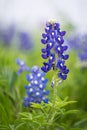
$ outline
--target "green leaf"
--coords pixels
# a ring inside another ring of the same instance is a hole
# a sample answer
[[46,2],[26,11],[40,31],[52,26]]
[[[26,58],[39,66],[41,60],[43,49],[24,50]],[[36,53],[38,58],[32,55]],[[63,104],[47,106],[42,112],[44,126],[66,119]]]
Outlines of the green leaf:
[[76,101],[69,101],[65,102],[67,101],[62,101],[60,102],[56,101],[55,103],[57,107],[61,108],[66,106],[70,104],[76,103]]
[[80,110],[69,110],[64,113],[66,114],[71,114],[76,113]]
[[74,124],[75,127],[81,126],[85,127],[83,126],[87,126],[87,118],[83,119],[79,121]]
[[32,103],[31,107],[39,109],[40,108],[41,110],[42,106],[41,104],[33,103]]
[[19,129],[19,128],[25,124],[25,122],[21,122],[23,123],[19,123],[15,128],[15,130]]
[[15,130],[14,125],[9,125],[10,130]]
[[19,113],[19,114],[23,120],[32,120],[33,118],[32,119],[32,114],[31,114],[27,112],[22,112],[24,113]]

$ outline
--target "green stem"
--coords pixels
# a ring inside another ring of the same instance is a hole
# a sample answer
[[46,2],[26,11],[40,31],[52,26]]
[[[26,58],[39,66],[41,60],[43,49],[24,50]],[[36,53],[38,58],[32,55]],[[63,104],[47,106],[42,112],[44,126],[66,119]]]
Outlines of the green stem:
[[[57,73],[59,72],[53,71],[54,74],[53,75],[52,81],[53,85],[53,95],[52,102],[52,106],[49,111],[49,113],[47,119],[48,125],[51,125],[53,123],[56,113],[55,107],[57,94],[57,89],[58,85],[63,81],[61,80],[59,80],[57,76]],[[48,127],[47,125],[46,130],[48,130],[49,126]]]
[[[56,74],[54,70],[54,77],[53,75],[52,81],[54,84],[53,89],[53,93],[52,106],[49,111],[48,119],[47,120],[48,124],[51,124],[53,121],[56,114],[55,107],[56,98],[57,94],[57,85]],[[48,130],[49,126],[48,127],[47,125],[46,130]]]

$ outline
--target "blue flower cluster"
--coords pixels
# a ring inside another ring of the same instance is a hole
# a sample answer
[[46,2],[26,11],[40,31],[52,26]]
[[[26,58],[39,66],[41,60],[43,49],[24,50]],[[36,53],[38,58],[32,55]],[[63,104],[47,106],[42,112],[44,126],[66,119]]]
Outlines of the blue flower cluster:
[[41,68],[44,72],[47,72],[53,68],[54,69],[58,70],[58,77],[63,80],[65,80],[67,77],[67,75],[69,71],[65,65],[65,59],[66,61],[69,57],[69,55],[65,54],[65,52],[68,48],[68,46],[64,45],[63,46],[64,41],[63,37],[66,33],[65,31],[61,31],[60,28],[60,27],[59,23],[53,22],[47,22],[46,24],[45,33],[42,34],[43,39],[42,37],[41,41],[43,45],[44,43],[45,47],[45,48],[42,49],[42,57],[43,59],[47,59],[47,62],[42,63],[45,65]]
[[46,97],[49,93],[49,91],[47,90],[45,90],[46,85],[48,81],[49,80],[44,78],[45,74],[45,73],[41,71],[41,70],[38,66],[34,66],[33,68],[32,66],[31,73],[26,76],[26,78],[29,83],[29,84],[25,86],[26,91],[27,93],[27,97],[24,97],[24,106],[29,106],[33,103],[41,103],[43,100],[44,103],[48,103],[48,98]]
[[30,68],[26,65],[24,60],[22,60],[16,59],[16,62],[19,66],[19,70],[18,68],[17,74],[19,74],[23,72],[24,71],[30,71]]
[[78,56],[81,61],[87,61],[87,34],[82,34],[84,35],[80,34],[76,34],[76,35],[71,37],[67,40],[69,45],[70,45],[70,47],[71,49],[76,51]]

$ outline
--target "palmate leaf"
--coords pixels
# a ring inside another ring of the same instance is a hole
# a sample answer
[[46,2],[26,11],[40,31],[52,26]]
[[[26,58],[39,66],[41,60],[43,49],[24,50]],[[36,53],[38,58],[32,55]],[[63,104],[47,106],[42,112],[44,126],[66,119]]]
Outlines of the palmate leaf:
[[62,108],[70,104],[76,103],[78,101],[66,101],[69,99],[67,97],[63,100],[58,97],[56,97],[55,100],[54,104],[55,102],[55,109],[58,108]]
[[21,112],[23,113],[19,113],[21,122],[25,124],[21,124],[23,125],[27,125],[26,124],[30,127],[28,128],[33,128],[31,129],[35,128],[34,129],[41,126],[41,125],[40,121],[43,120],[42,117],[42,115],[39,115],[33,116],[33,114],[31,114],[28,112]]
[[23,113],[19,113],[19,117],[20,116],[22,120],[26,120],[27,122],[27,120],[31,121],[40,120],[42,119],[43,121],[43,115],[41,114],[37,115],[39,114],[33,115],[33,113],[25,112],[21,112]]
[[18,114],[21,115],[21,119],[24,123],[25,122],[29,124],[30,127],[30,125],[34,127],[34,129],[37,127],[41,129],[44,128],[44,130],[46,126],[50,126],[49,127],[54,125],[52,124],[47,122],[46,118],[44,114],[39,113],[39,115],[37,114],[36,116],[32,115],[32,119],[31,120],[29,116],[30,114],[28,112],[24,113],[26,112]]
[[[43,102],[40,104],[32,103],[31,110],[31,112],[25,112],[19,113],[20,117],[23,121],[31,123],[31,124],[36,126],[37,125],[38,127],[42,127],[46,128],[44,127],[48,126],[48,128],[55,127],[57,126],[58,122],[57,123],[54,121],[59,120],[60,120],[60,119],[68,114],[72,114],[77,112],[77,110],[68,110],[64,107],[70,104],[76,103],[76,101],[67,101],[68,98],[64,99],[66,100],[61,100],[59,97],[54,100],[56,101],[50,102],[47,104],[43,103]],[[62,126],[59,124],[61,127],[65,127],[63,126]],[[54,124],[56,125],[53,125]]]
[[47,114],[49,110],[52,106],[52,103],[50,102],[46,104],[47,103],[41,102],[40,104],[34,103],[32,103],[31,107],[39,110],[43,112],[42,113],[46,114],[46,112]]
[[54,100],[56,101],[50,102],[47,104],[43,103],[43,102],[40,104],[33,103],[32,106],[34,108],[45,110],[49,110],[55,103],[55,109],[63,108],[64,107],[70,104],[76,103],[78,101],[66,101],[67,99],[66,97],[65,100],[61,100],[59,97]]
[[75,103],[77,102],[75,101],[68,101],[66,102],[62,101],[60,102],[56,101],[55,104],[57,105],[54,105],[60,108],[62,108],[70,104]]

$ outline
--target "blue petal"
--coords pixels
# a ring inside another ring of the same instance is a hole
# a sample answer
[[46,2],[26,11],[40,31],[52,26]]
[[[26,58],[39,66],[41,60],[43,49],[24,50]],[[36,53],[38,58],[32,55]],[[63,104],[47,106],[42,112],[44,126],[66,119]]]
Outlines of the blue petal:
[[49,90],[45,90],[44,89],[43,94],[48,95],[49,94]]
[[52,65],[53,64],[45,62],[43,63],[47,70],[49,71],[51,69]]
[[61,70],[65,70],[64,71],[66,70],[66,66],[64,65],[65,66],[61,66]]
[[44,65],[42,68],[41,66],[41,70],[45,72],[45,73],[49,71],[47,69]]
[[64,43],[64,39],[58,35],[55,39],[58,43],[63,44]]
[[50,35],[51,33],[51,38],[54,39],[56,34],[54,30],[51,30]]
[[42,36],[44,38],[48,37],[46,36],[48,35],[43,33]]
[[36,73],[36,75],[39,71],[39,67],[37,66],[33,66],[31,70],[32,73]]
[[55,61],[55,54],[50,54],[49,59],[50,64],[51,63]]
[[43,59],[47,59],[48,57],[48,55],[47,54],[43,54],[41,55]]
[[62,58],[65,60],[67,60],[69,57],[68,53],[67,55],[62,55]]
[[65,75],[60,72],[58,73],[58,77],[64,80],[67,78],[67,75]]
[[63,47],[63,51],[66,51],[68,48],[68,46],[61,46]]
[[62,71],[64,74],[68,74],[69,73],[69,69],[66,69]]
[[46,53],[47,51],[48,50],[43,48],[41,51],[43,52],[41,53]]
[[48,103],[49,99],[48,101],[48,98],[46,98],[42,101],[44,101],[44,103]]
[[54,23],[54,29],[57,30],[59,29],[60,24],[58,23]]
[[34,89],[32,87],[28,89],[30,90],[27,91],[27,93],[29,96],[34,93]]
[[66,33],[66,31],[63,31],[59,33],[61,34],[59,35],[64,36]]
[[46,79],[42,77],[41,81],[43,81],[41,82],[46,84],[48,81],[47,77]]
[[46,47],[47,50],[48,48],[48,50],[52,48],[53,48],[54,44],[55,44],[54,41],[50,40]]
[[56,67],[56,68],[60,68],[61,69],[64,65],[65,61],[59,60],[58,61]]
[[24,97],[23,100],[24,100],[23,105],[26,107],[30,106],[29,105],[29,103],[28,98]]
[[16,62],[19,66],[20,65],[20,61],[17,57]]
[[46,25],[46,27],[50,27],[50,30],[52,28],[52,24],[49,22],[47,22]]
[[41,93],[38,91],[36,91],[35,94],[35,98],[38,98],[36,97],[41,98],[42,97]]
[[29,89],[29,86],[27,85],[25,85],[25,89]]
[[42,44],[46,44],[47,43],[45,39],[41,39]]
[[45,84],[41,83],[40,85],[39,83],[39,87],[42,91],[45,87]]
[[55,48],[56,53],[58,53],[62,54],[63,53],[63,49],[61,45],[57,45]]
[[30,75],[26,75],[26,76],[27,81],[31,82],[29,81],[33,80],[33,78],[34,78],[32,74],[28,74]]

